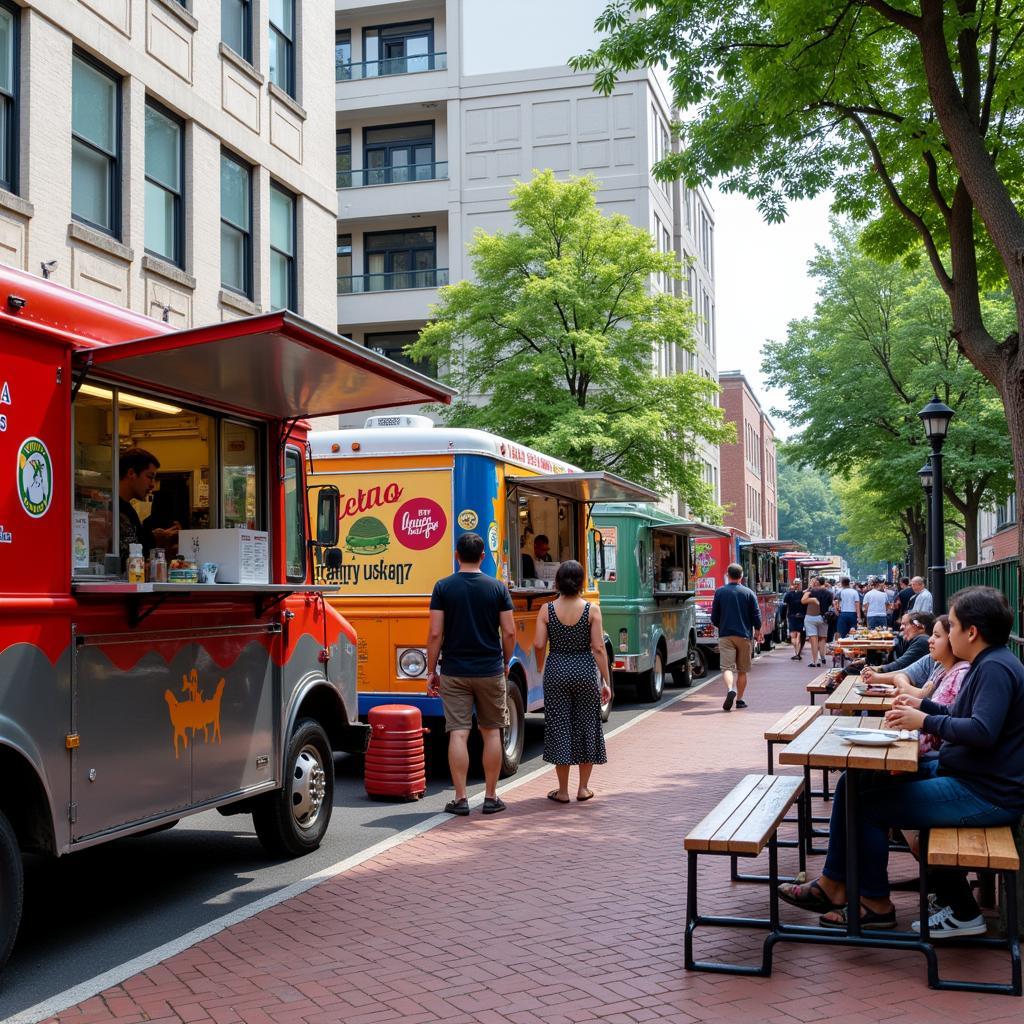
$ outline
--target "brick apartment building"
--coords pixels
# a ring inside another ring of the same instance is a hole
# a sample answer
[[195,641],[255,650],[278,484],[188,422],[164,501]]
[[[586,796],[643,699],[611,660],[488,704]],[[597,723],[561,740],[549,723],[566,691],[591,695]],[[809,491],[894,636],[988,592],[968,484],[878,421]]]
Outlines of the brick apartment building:
[[750,537],[778,538],[777,479],[777,461],[773,425],[763,409],[750,384],[741,371],[724,371],[719,376],[721,403],[726,418],[736,426],[737,442],[720,446],[721,478],[721,501],[726,508],[725,525],[743,531]]

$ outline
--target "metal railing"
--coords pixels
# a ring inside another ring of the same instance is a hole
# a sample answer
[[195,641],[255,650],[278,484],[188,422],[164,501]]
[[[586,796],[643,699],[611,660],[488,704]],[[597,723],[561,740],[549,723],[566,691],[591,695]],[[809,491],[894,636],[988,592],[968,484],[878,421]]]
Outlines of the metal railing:
[[447,66],[447,55],[445,50],[433,53],[359,62],[336,62],[336,81],[341,81],[417,73],[438,70],[445,70]]
[[435,161],[433,162],[351,170],[337,170],[336,175],[336,188],[343,189],[448,179],[448,161]]
[[1024,659],[1024,637],[1022,633],[1021,608],[1021,580],[1022,570],[1018,557],[1010,557],[946,573],[947,600],[951,600],[957,592],[971,586],[982,585],[994,587],[1004,594],[1014,612],[1014,623],[1009,645],[1017,656]]
[[337,294],[345,294],[388,291],[404,289],[433,288],[448,284],[448,268],[432,268],[428,269],[387,273],[369,273],[337,277]]

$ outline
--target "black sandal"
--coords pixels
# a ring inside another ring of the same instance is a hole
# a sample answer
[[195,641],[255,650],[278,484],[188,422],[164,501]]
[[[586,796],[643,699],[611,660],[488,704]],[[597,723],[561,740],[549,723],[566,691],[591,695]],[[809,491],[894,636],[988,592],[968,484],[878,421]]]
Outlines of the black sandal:
[[[863,905],[862,904],[860,922],[862,930],[880,930],[895,929],[897,925],[895,906],[885,913],[879,913]],[[846,907],[838,907],[833,910],[838,916],[839,920],[830,920],[823,914],[819,919],[819,923],[822,927],[840,930],[848,930],[848,911]]]
[[446,813],[459,816],[469,816],[470,810],[467,797],[457,800],[452,800],[445,804],[444,810]]
[[494,814],[502,812],[506,810],[507,806],[499,796],[494,798],[485,798],[482,808],[482,813],[486,815]]
[[785,902],[800,909],[821,914],[834,910],[843,910],[843,905],[834,903],[827,895],[816,879],[806,883],[784,883],[778,887],[778,896]]

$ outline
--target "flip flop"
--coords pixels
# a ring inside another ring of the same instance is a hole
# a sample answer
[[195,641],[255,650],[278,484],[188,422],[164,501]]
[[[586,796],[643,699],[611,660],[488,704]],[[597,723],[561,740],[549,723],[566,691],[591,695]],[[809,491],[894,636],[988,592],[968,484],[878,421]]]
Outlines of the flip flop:
[[586,796],[577,796],[577,802],[584,802],[593,798],[595,794],[588,789]]
[[843,909],[842,905],[833,903],[816,879],[806,883],[801,884],[785,883],[778,887],[778,896],[785,902],[800,909],[821,914],[834,910],[839,910]]
[[571,802],[568,796],[564,799],[561,799],[558,795],[558,790],[548,791],[547,798],[557,803],[564,804]]
[[[863,930],[878,930],[895,929],[897,925],[896,913],[894,907],[886,913],[879,913],[862,905],[860,923]],[[838,915],[839,920],[831,920],[824,915],[819,918],[819,923],[822,927],[843,930],[848,929],[848,912],[846,907],[839,907],[831,911]]]

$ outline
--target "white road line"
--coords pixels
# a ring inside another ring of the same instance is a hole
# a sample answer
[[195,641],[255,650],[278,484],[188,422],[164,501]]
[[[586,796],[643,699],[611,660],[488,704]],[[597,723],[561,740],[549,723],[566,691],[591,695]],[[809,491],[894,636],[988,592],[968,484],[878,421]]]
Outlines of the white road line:
[[[452,819],[449,814],[439,813],[363,850],[231,912],[210,921],[134,958],[76,985],[7,1018],[2,1024],[36,1024],[98,994],[218,933],[300,894],[318,884],[351,870],[362,863],[415,838]],[[665,701],[655,705],[606,733],[607,740],[645,720],[652,715],[691,696],[719,678],[717,674]],[[501,794],[516,789],[553,770],[553,766],[545,765],[521,777],[517,777],[500,787]],[[469,800],[473,808],[483,803],[482,791]]]

